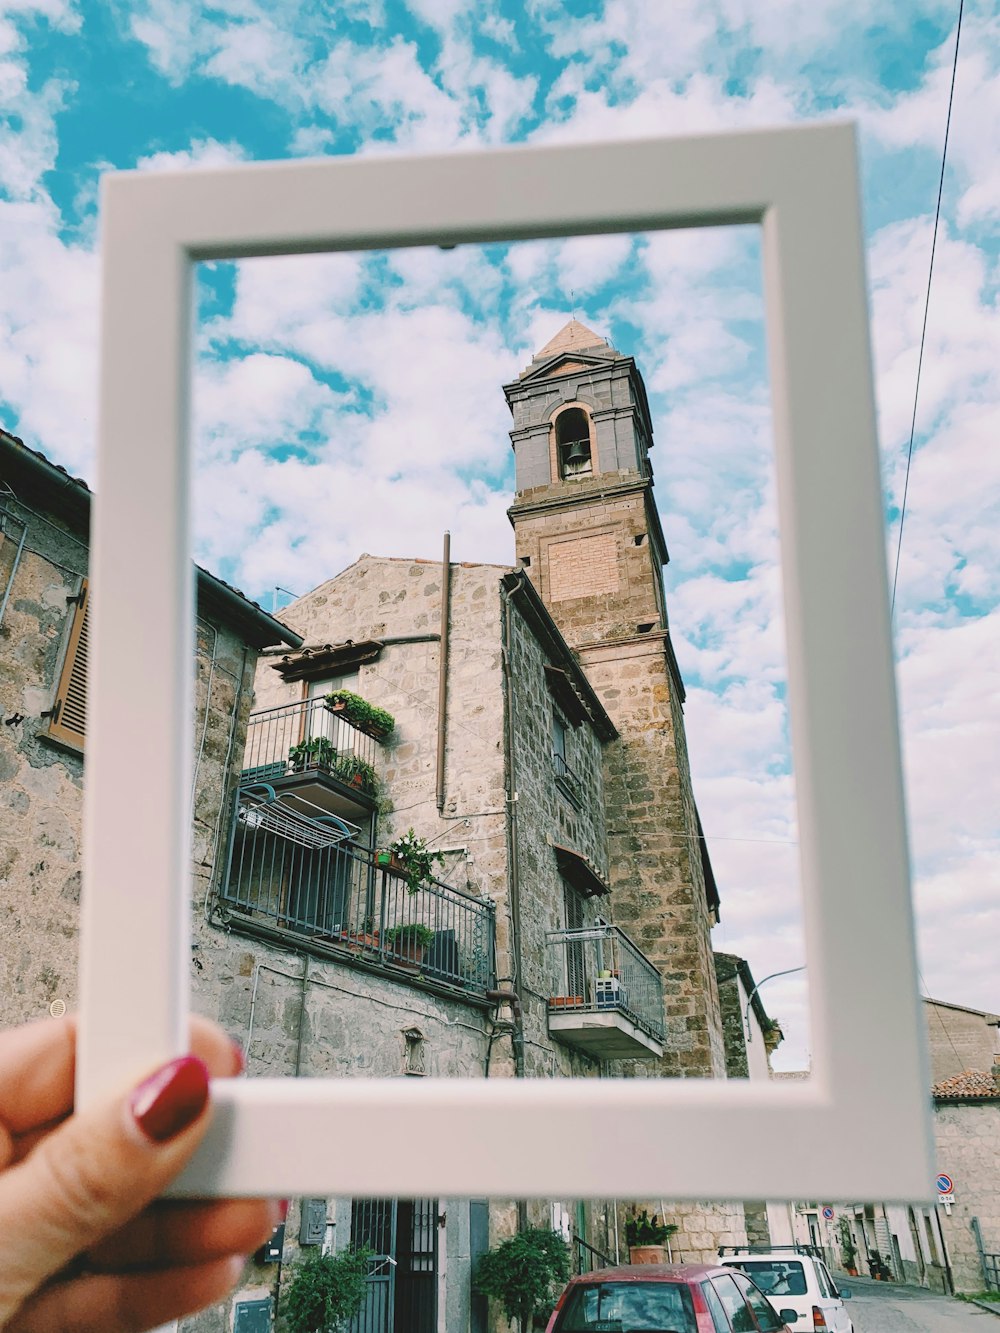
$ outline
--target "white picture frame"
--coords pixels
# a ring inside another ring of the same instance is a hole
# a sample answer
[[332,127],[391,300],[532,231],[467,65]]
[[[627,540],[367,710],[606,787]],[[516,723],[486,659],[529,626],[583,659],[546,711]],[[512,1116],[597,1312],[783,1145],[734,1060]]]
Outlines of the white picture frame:
[[215,1084],[213,1128],[176,1192],[199,1195],[382,1195],[405,1196],[926,1199],[933,1179],[927,1078],[920,1026],[890,633],[855,138],[851,125],[826,125],[609,144],[507,149],[445,156],[290,161],[175,174],[131,173],[104,177],[101,208],[102,296],[100,443],[93,560],[94,616],[89,708],[82,936],[79,1099],[85,1104],[184,1049],[189,999],[190,768],[192,613],[188,424],[193,266],[199,260],[755,223],[761,224],[788,651],[788,692],[798,806],[804,922],[809,968],[813,1069],[806,1083],[693,1080],[344,1080],[238,1079]]

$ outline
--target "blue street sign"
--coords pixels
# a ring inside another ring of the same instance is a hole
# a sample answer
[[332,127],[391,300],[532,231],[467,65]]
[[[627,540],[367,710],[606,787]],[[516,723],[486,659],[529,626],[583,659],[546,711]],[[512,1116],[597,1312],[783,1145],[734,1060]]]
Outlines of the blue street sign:
[[937,1176],[936,1181],[936,1188],[939,1194],[950,1194],[954,1192],[954,1186],[951,1177],[943,1173]]

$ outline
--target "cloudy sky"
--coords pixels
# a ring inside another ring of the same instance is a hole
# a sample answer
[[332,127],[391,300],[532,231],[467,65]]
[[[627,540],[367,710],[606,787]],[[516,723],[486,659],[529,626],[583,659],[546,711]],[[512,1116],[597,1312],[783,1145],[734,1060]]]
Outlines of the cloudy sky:
[[[365,552],[437,557],[444,528],[451,529],[454,559],[511,561],[509,416],[500,389],[573,314],[641,364],[654,410],[657,493],[669,547],[670,620],[688,691],[687,714],[696,790],[724,903],[716,946],[745,954],[757,977],[805,962],[796,915],[797,851],[787,729],[758,237],[753,229],[206,265],[199,274],[199,360],[196,387],[199,558],[269,607],[313,586]],[[850,117],[859,121],[889,558],[895,559],[957,15],[957,0],[768,0],[520,0],[218,0],[0,0],[0,102],[8,122],[0,142],[0,423],[81,476],[92,475],[96,384],[98,178],[107,169],[165,170],[299,156],[462,150],[499,144],[602,140]],[[1000,825],[991,770],[1000,746],[1000,454],[995,445],[1000,397],[1000,334],[996,317],[1000,184],[1000,24],[988,0],[967,0],[900,564],[895,620],[922,975],[933,996],[996,1011]],[[810,1051],[802,976],[770,982],[763,996],[789,1035],[778,1064],[802,1068]]]

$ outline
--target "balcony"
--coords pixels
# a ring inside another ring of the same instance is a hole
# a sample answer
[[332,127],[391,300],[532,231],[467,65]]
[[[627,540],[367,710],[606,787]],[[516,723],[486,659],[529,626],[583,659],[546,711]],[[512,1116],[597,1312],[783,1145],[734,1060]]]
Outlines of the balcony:
[[659,972],[620,928],[608,924],[586,928],[548,932],[547,939],[552,965],[553,988],[548,999],[548,1029],[552,1037],[597,1059],[653,1059],[662,1056],[664,1033],[662,982]]
[[306,816],[313,809],[367,825],[378,796],[378,780],[375,767],[377,740],[348,721],[342,714],[331,712],[322,697],[257,711],[250,715],[240,785],[244,788],[266,784],[276,796],[297,805]]
[[242,787],[237,796],[226,876],[219,891],[219,903],[228,926],[273,938],[294,939],[307,944],[311,952],[337,958],[366,970],[391,975],[458,998],[481,1003],[493,986],[494,904],[437,880],[428,881],[412,895],[394,870],[375,865],[374,853],[354,842],[359,829],[335,813],[310,803],[300,789],[278,791],[270,781]]

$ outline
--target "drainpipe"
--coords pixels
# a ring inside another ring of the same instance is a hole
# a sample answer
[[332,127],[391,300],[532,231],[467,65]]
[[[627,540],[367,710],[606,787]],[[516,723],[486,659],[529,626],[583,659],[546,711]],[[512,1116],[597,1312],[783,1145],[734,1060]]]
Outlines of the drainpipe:
[[295,1062],[295,1077],[300,1076],[303,1050],[305,1014],[310,966],[310,956],[304,952],[298,1020],[297,1044]]
[[[519,891],[519,853],[516,774],[513,738],[513,675],[511,665],[511,600],[523,583],[510,594],[503,594],[502,643],[502,664],[504,684],[504,709],[503,730],[507,784],[506,792],[508,861],[509,867],[508,888],[511,934],[510,949],[513,975],[511,985],[519,1001],[512,1008],[513,1030],[511,1035],[516,1078],[525,1078],[523,1000],[521,977],[521,929]],[[525,1231],[528,1222],[526,1201],[520,1199],[517,1203],[518,1231]]]
[[436,785],[436,802],[439,815],[443,815],[445,800],[445,759],[446,737],[447,685],[449,653],[450,587],[450,533],[446,531],[443,540],[440,649],[437,742]]

